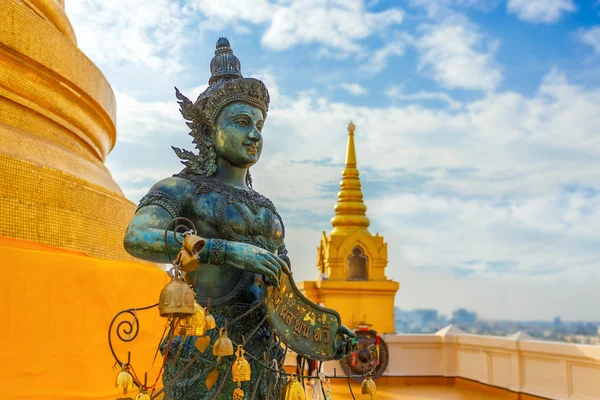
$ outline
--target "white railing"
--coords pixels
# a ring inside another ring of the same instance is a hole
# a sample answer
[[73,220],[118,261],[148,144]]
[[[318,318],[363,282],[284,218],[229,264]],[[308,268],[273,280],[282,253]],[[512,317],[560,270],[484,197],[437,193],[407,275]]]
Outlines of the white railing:
[[[390,353],[388,366],[384,376],[397,377],[422,376],[429,377],[452,377],[463,378],[512,391],[558,400],[600,400],[600,346],[541,341],[537,341],[522,333],[506,337],[467,334],[454,326],[449,326],[434,334],[382,334]],[[332,374],[334,368],[341,370],[337,361],[324,363],[323,371],[328,374]],[[295,355],[290,354],[286,360],[286,365],[295,365]]]
[[508,337],[501,337],[467,334],[452,325],[434,334],[427,335],[389,334],[382,335],[389,348],[390,358],[385,376],[428,376],[459,377],[510,390],[552,399],[587,400],[600,400],[600,346],[582,345],[534,340],[526,334],[518,334]]

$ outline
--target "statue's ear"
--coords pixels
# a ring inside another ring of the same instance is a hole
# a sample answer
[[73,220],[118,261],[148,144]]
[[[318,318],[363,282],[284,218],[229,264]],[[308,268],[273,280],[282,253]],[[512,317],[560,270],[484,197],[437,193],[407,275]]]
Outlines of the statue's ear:
[[213,125],[207,122],[203,122],[205,123],[201,123],[198,129],[198,135],[203,145],[207,146],[211,146],[213,144],[214,140],[215,133],[215,129]]

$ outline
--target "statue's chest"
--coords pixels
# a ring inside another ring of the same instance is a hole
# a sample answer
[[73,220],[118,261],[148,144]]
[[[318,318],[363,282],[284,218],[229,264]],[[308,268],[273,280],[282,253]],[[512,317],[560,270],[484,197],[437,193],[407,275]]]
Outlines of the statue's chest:
[[283,242],[284,232],[284,227],[279,215],[269,208],[257,206],[253,204],[249,206],[243,202],[229,202],[227,197],[215,193],[196,196],[194,203],[195,213],[203,222],[208,224],[207,228],[217,232],[220,238],[227,240],[249,243],[273,251]]

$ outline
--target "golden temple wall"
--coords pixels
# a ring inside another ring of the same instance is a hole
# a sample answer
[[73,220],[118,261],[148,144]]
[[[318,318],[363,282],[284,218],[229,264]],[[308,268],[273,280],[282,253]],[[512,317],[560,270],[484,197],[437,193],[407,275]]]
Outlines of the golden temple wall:
[[0,0],[0,178],[0,235],[80,251],[95,257],[111,259],[133,259],[124,250],[122,244],[125,229],[135,210],[135,205],[126,199],[103,163],[116,142],[116,103],[111,87],[99,69],[77,48],[75,37],[61,2],[54,0]]

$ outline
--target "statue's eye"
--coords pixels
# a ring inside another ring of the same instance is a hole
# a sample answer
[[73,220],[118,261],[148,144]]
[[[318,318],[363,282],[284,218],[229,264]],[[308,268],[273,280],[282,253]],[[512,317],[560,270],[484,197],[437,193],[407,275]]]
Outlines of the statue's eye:
[[237,124],[241,126],[247,126],[248,124],[248,122],[244,120],[241,120],[237,121]]

